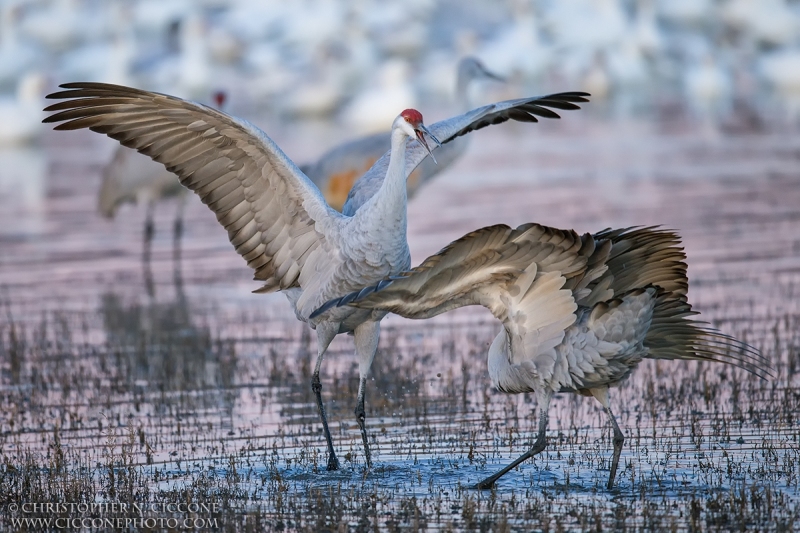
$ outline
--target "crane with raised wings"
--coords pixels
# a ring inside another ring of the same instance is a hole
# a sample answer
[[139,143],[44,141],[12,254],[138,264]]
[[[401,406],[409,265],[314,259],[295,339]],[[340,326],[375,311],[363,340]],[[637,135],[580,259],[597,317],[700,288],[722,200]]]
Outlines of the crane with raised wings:
[[48,97],[63,100],[45,109],[54,113],[44,120],[59,130],[89,129],[105,134],[163,164],[185,186],[195,192],[216,215],[237,252],[255,272],[255,279],[264,284],[254,292],[284,291],[298,318],[316,330],[318,350],[312,384],[328,448],[328,470],[339,468],[321,397],[320,368],[324,353],[337,333],[353,333],[360,377],[356,414],[364,446],[367,466],[372,465],[365,425],[364,401],[366,378],[378,345],[381,320],[386,312],[341,308],[310,318],[312,312],[330,299],[410,268],[410,258],[406,237],[406,177],[430,152],[425,136],[443,144],[473,130],[511,120],[537,122],[536,116],[560,118],[552,109],[578,109],[577,103],[586,102],[586,93],[560,93],[491,104],[432,125],[429,131],[423,124],[420,112],[405,109],[393,122],[390,151],[367,173],[369,187],[350,200],[352,214],[342,214],[329,207],[319,190],[265,133],[248,122],[200,104],[165,95],[126,87],[97,83],[71,83],[62,85],[63,90]]
[[607,487],[613,487],[624,438],[610,407],[608,390],[626,379],[644,358],[714,361],[737,365],[761,377],[771,374],[769,362],[754,348],[689,317],[696,315],[687,299],[686,257],[675,232],[648,228],[609,230],[581,235],[571,230],[561,230],[527,223],[513,230],[504,224],[482,228],[458,239],[408,272],[388,277],[373,285],[330,301],[310,315],[314,317],[342,306],[393,313],[412,319],[426,319],[466,305],[482,305],[504,324],[488,351],[488,369],[493,386],[506,393],[536,393],[539,411],[538,434],[531,448],[507,467],[478,483],[475,488],[488,489],[504,474],[545,449],[549,402],[556,392],[572,392],[596,398],[601,403],[613,427],[613,457]]

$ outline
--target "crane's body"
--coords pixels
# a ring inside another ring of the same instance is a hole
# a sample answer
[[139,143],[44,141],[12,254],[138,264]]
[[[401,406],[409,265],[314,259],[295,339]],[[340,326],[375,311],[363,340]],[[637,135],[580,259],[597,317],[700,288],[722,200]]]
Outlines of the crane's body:
[[98,208],[101,214],[108,218],[114,218],[119,207],[125,203],[139,203],[149,205],[163,198],[183,196],[190,192],[175,179],[175,175],[169,172],[160,164],[145,156],[119,145],[115,151],[109,163],[103,170],[103,177],[98,199]]
[[[368,135],[339,145],[325,153],[314,163],[299,166],[323,193],[328,203],[335,209],[341,211],[355,182],[370,169],[377,160],[386,153],[390,146],[390,131]],[[424,159],[409,175],[407,181],[407,194],[410,199],[415,195],[420,186],[447,168],[465,153],[468,143],[468,137],[463,137],[454,140],[437,150],[436,163],[430,158]],[[501,79],[488,71],[476,58],[468,57],[461,60],[458,64],[455,95],[458,108],[465,112],[471,108],[468,96],[468,90],[472,82],[481,79]]]
[[341,214],[328,206],[319,190],[266,134],[251,124],[202,105],[166,95],[126,87],[95,83],[62,84],[66,90],[48,96],[63,100],[45,109],[54,113],[45,122],[62,122],[55,128],[65,130],[87,128],[109,136],[161,163],[179,178],[181,184],[195,192],[216,215],[237,252],[255,272],[254,278],[264,284],[254,292],[285,292],[298,318],[316,330],[318,350],[312,383],[329,451],[328,469],[339,468],[321,398],[319,374],[324,353],[337,333],[353,332],[359,366],[360,382],[356,411],[368,467],[371,461],[365,426],[364,397],[366,378],[377,348],[383,310],[335,309],[311,317],[312,312],[330,298],[408,269],[410,259],[406,238],[406,177],[430,152],[423,133],[439,144],[437,129],[443,133],[445,143],[476,129],[510,120],[537,122],[536,116],[559,118],[551,109],[578,109],[577,103],[586,101],[584,93],[561,93],[492,104],[433,125],[430,132],[422,123],[422,116],[414,110],[405,110],[393,123],[390,149],[367,174],[371,187],[350,200],[352,215]]
[[420,266],[329,302],[316,312],[343,306],[393,312],[408,318],[428,318],[465,305],[483,305],[504,324],[490,347],[487,359],[489,375],[495,388],[508,393],[536,393],[540,412],[539,432],[532,448],[508,467],[480,482],[477,488],[489,488],[506,472],[545,449],[548,405],[555,392],[573,392],[596,397],[605,408],[614,429],[614,452],[608,486],[612,488],[624,438],[610,409],[607,390],[625,380],[644,358],[718,361],[740,366],[762,377],[770,372],[769,364],[755,349],[689,318],[695,314],[687,300],[686,261],[677,234],[651,228],[603,231],[592,235],[528,224],[513,230],[505,225],[492,226],[470,233],[424,261]]

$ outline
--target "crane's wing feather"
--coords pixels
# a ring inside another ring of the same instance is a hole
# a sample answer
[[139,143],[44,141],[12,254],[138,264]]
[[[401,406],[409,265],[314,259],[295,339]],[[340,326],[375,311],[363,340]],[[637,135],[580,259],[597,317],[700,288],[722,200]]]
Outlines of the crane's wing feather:
[[390,311],[408,318],[428,318],[458,307],[469,305],[484,305],[500,319],[506,321],[514,311],[507,308],[509,302],[502,302],[500,298],[524,300],[535,279],[526,277],[534,264],[533,274],[555,272],[564,279],[579,275],[586,266],[587,256],[581,254],[583,244],[576,232],[559,230],[535,224],[526,224],[513,230],[505,225],[490,226],[474,231],[455,241],[408,272],[387,278],[377,284],[328,302],[313,313],[311,318],[333,307],[346,305]]
[[649,285],[655,285],[680,297],[685,301],[688,289],[686,256],[681,245],[680,237],[672,230],[660,229],[656,226],[627,228],[615,230],[606,229],[593,235],[596,240],[609,240],[612,245],[606,260],[607,270],[597,282],[605,284],[607,279],[608,288],[614,293],[610,296],[615,297],[626,292]]
[[[523,122],[538,122],[538,117],[553,118],[554,120],[561,117],[550,108],[562,110],[575,110],[581,108],[576,104],[588,102],[589,93],[579,92],[567,92],[548,95],[504,101],[477,108],[458,116],[441,121],[429,126],[429,130],[443,145],[472,131],[511,120]],[[389,162],[389,152],[386,152],[353,186],[342,211],[345,215],[351,215],[376,193],[385,177]],[[417,140],[408,143],[406,151],[406,171],[409,176],[429,154]]]
[[270,138],[255,126],[203,105],[157,93],[103,83],[68,83],[60,86],[65,89],[47,97],[64,100],[48,107],[45,111],[56,112],[43,121],[58,124],[54,129],[67,130],[86,128],[107,135],[161,163],[180,178],[181,183],[198,194],[228,232],[229,238],[236,250],[255,271],[255,279],[266,282],[260,293],[298,286],[300,273],[310,253],[323,243],[340,215],[328,207],[319,191]]
[[607,269],[588,285],[591,293],[578,301],[579,305],[598,308],[610,301],[645,287],[653,286],[659,289],[650,326],[645,341],[649,358],[662,359],[692,359],[721,362],[741,367],[761,377],[772,374],[770,362],[755,348],[689,317],[697,315],[687,300],[688,285],[686,257],[679,236],[674,231],[652,227],[607,229],[592,235],[597,241],[610,243],[610,249],[603,260]]

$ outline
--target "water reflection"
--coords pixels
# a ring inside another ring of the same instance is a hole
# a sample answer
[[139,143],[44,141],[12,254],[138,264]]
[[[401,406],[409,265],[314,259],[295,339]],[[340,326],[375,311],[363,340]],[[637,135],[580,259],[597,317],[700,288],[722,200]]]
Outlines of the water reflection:
[[176,265],[173,298],[157,298],[149,266],[145,265],[148,293],[145,302],[125,300],[123,296],[113,291],[105,292],[100,299],[99,313],[102,319],[108,353],[114,356],[128,385],[142,387],[147,390],[170,391],[226,390],[231,388],[236,370],[236,355],[231,343],[215,339],[208,325],[194,311],[184,292],[179,266]]

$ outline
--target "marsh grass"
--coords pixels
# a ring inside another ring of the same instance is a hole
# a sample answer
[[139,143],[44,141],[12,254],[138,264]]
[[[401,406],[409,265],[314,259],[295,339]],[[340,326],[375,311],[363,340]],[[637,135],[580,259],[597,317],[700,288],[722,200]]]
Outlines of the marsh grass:
[[547,452],[506,477],[493,492],[476,492],[467,486],[525,450],[535,423],[535,405],[528,396],[511,396],[492,391],[484,374],[484,351],[497,326],[470,315],[450,324],[403,323],[386,328],[367,397],[370,435],[377,455],[375,468],[367,474],[352,409],[358,378],[345,341],[336,345],[330,358],[339,360],[323,384],[343,471],[329,474],[309,384],[310,337],[287,322],[287,336],[269,340],[222,334],[205,310],[171,302],[141,305],[105,294],[96,313],[44,315],[32,327],[10,317],[0,328],[0,348],[4,351],[0,506],[28,502],[219,502],[218,516],[226,530],[344,531],[467,530],[477,531],[639,529],[696,530],[764,529],[789,530],[799,525],[800,457],[796,415],[800,410],[800,393],[785,380],[797,367],[796,317],[782,317],[764,331],[763,348],[775,365],[777,379],[765,382],[729,366],[647,361],[612,397],[626,439],[617,489],[606,491],[612,436],[603,414],[593,403],[574,395],[560,395],[553,404]]

